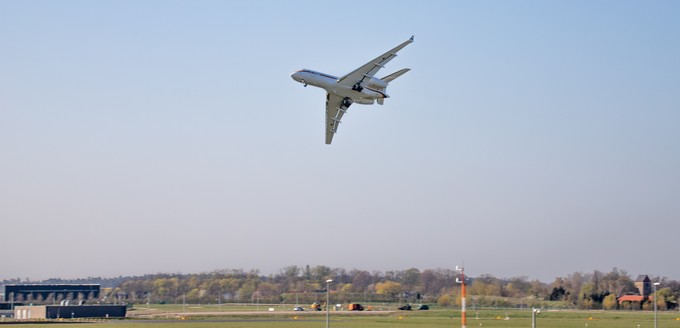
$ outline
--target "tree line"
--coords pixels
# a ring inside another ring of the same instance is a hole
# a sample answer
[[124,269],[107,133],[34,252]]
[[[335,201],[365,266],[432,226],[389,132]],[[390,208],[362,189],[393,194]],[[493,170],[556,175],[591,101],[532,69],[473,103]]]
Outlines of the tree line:
[[[368,271],[356,269],[348,270],[324,266],[302,267],[293,265],[283,268],[277,274],[263,275],[257,270],[230,269],[196,274],[152,274],[134,277],[121,277],[108,279],[98,278],[70,280],[50,279],[47,283],[103,283],[102,299],[131,303],[180,303],[184,302],[198,304],[237,303],[297,304],[310,304],[325,300],[327,280],[331,279],[329,291],[334,301],[346,303],[366,303],[377,302],[437,304],[441,306],[461,306],[461,289],[456,280],[458,272],[448,269],[432,269],[420,270],[416,268],[393,271]],[[499,278],[486,274],[476,277],[466,277],[468,307],[536,307],[598,309],[648,309],[654,306],[651,299],[635,304],[627,303],[619,304],[618,297],[629,294],[637,294],[638,290],[633,279],[626,271],[615,268],[609,272],[575,273],[556,278],[552,283],[545,283],[525,277]],[[658,308],[662,310],[677,309],[680,296],[680,282],[663,277],[650,277],[655,282],[660,282],[656,300]],[[6,281],[2,283],[21,283],[21,279]]]

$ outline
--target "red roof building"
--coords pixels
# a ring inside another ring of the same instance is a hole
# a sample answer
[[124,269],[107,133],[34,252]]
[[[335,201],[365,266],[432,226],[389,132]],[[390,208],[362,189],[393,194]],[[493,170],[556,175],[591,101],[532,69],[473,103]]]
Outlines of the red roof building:
[[645,297],[641,295],[624,295],[618,298],[619,305],[625,301],[634,302],[641,302],[645,300]]
[[647,301],[652,302],[654,298],[653,295],[647,296],[647,297],[640,295],[624,295],[618,298],[618,302],[620,305],[624,302],[636,302],[641,303],[645,301]]

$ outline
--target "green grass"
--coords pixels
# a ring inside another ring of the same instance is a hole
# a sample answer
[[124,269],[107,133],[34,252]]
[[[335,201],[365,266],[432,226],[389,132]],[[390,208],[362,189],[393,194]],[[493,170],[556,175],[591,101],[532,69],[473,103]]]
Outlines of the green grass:
[[[260,306],[260,312],[243,315],[229,314],[238,311],[239,307],[223,306],[224,315],[204,316],[203,312],[215,312],[219,307],[187,307],[187,312],[193,315],[184,320],[145,321],[141,320],[114,320],[96,323],[77,324],[66,321],[62,324],[47,326],[61,328],[79,327],[84,328],[161,328],[165,327],[214,328],[325,328],[325,312],[280,313],[279,307],[273,314],[266,312],[268,307]],[[331,328],[460,328],[460,315],[458,311],[448,310],[432,310],[430,311],[400,311],[373,315],[369,313],[331,312]],[[601,311],[544,311],[537,317],[537,328],[639,328],[653,328],[653,312]],[[531,328],[531,310],[484,310],[468,312],[468,328]],[[680,328],[680,312],[659,312],[659,328]],[[182,312],[183,306],[154,306],[154,311],[167,312]],[[28,328],[45,328],[44,324],[25,324],[11,327]],[[280,307],[288,311],[290,307]],[[241,311],[247,311],[244,307],[240,307]]]
[[[295,305],[291,304],[278,304],[274,305],[266,304],[232,304],[230,303],[221,305],[213,304],[188,304],[184,306],[181,304],[153,304],[149,305],[143,304],[137,304],[133,306],[133,311],[150,309],[168,312],[182,312],[185,310],[188,312],[231,312],[254,311],[260,311],[264,312],[268,311],[268,308],[275,308],[275,311],[291,311]],[[379,304],[367,303],[366,306],[370,305],[376,310],[396,310],[401,304]],[[311,304],[299,304],[307,310]]]

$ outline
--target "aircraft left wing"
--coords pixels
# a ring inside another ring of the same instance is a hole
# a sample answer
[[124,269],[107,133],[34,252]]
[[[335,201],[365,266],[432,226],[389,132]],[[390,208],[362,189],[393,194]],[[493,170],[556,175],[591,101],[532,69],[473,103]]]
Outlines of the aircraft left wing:
[[343,103],[343,97],[338,96],[327,93],[326,110],[326,144],[331,144],[333,136],[336,133],[342,117],[351,103]]
[[397,52],[414,41],[414,35],[411,38],[396,47],[377,57],[373,60],[344,76],[338,79],[338,83],[348,86],[353,86],[357,84],[360,84],[366,80],[370,80],[381,68],[395,57],[397,56]]

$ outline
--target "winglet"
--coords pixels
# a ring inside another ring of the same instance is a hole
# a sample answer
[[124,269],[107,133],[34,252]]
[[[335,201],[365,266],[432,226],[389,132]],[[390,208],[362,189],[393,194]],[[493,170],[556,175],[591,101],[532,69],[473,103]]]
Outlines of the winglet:
[[414,35],[412,35],[410,39],[411,42],[415,41],[414,40]]

